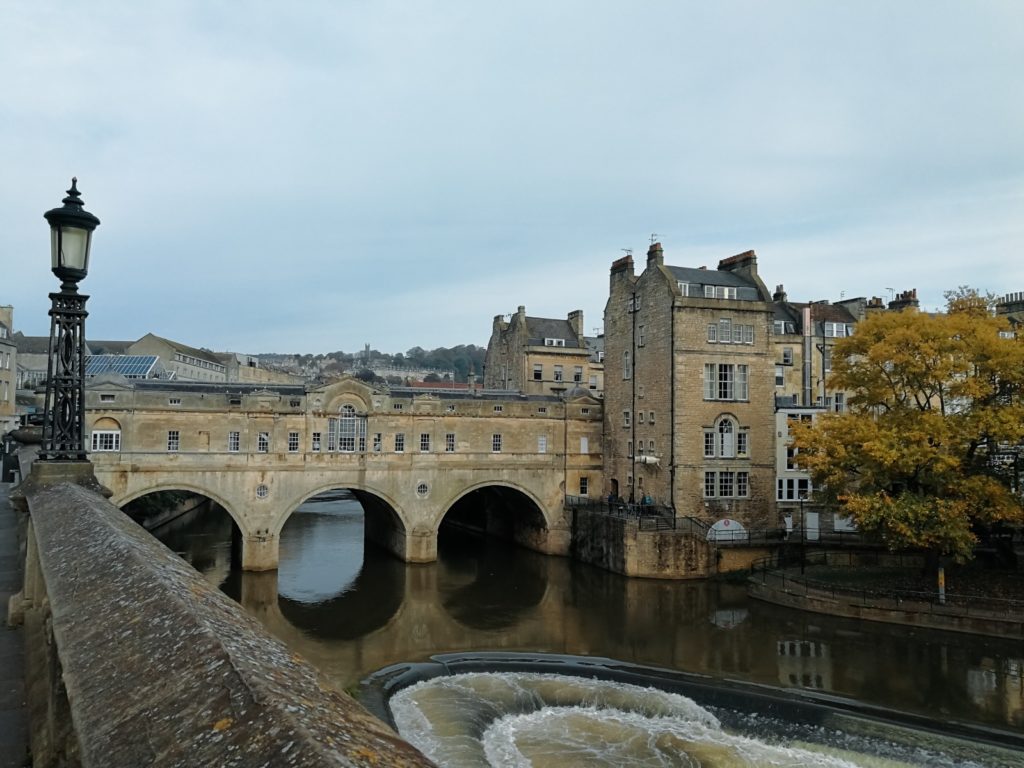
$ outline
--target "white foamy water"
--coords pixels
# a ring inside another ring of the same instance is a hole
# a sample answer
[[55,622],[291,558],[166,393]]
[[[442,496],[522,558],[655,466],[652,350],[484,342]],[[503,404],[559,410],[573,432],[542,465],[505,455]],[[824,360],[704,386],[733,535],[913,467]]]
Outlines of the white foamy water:
[[716,716],[689,698],[651,688],[572,676],[535,673],[469,673],[436,678],[402,689],[391,698],[390,707],[399,733],[443,768],[582,768],[757,767],[790,768],[904,768],[908,766],[984,766],[990,763],[953,759],[933,752],[882,754],[859,754],[844,748],[803,742],[775,743],[725,731]]

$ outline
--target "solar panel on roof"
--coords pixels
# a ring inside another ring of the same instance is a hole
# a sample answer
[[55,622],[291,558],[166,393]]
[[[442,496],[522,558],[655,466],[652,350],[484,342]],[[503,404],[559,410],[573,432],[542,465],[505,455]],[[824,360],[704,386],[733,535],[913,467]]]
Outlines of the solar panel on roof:
[[108,372],[118,373],[128,378],[146,378],[156,365],[159,357],[152,355],[91,355],[85,357],[85,377],[91,377]]

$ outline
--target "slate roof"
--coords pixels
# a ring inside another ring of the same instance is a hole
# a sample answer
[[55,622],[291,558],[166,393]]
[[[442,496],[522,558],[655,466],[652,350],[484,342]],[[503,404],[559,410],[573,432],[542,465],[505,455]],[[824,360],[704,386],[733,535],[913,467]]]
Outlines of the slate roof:
[[680,281],[694,284],[728,286],[756,288],[755,284],[735,273],[726,271],[672,266],[666,268]]
[[568,320],[533,317],[527,316],[526,321],[528,343],[543,345],[545,338],[565,339],[565,347],[580,348],[580,343]]
[[123,355],[127,354],[127,348],[133,344],[133,341],[101,340],[90,340],[86,339],[86,344],[92,355]]
[[20,332],[16,332],[10,338],[15,344],[20,354],[49,354],[49,336],[26,336]]
[[168,344],[178,352],[222,366],[223,362],[219,360],[216,354],[211,351],[192,347],[172,340],[157,336],[153,333],[153,338]]

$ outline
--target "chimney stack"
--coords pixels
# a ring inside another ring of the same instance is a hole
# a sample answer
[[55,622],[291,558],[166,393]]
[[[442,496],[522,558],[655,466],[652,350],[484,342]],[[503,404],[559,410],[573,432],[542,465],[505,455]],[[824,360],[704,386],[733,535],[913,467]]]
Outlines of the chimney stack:
[[660,266],[664,266],[663,249],[661,242],[655,242],[650,245],[647,254],[647,267],[649,268],[653,265]]

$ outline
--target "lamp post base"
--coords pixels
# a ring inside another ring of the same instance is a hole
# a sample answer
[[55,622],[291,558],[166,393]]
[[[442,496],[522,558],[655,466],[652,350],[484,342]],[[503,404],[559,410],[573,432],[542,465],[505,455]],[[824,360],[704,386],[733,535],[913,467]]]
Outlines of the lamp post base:
[[93,465],[90,461],[37,461],[32,462],[31,469],[27,477],[12,492],[12,497],[24,498],[29,493],[66,482],[81,486],[107,498],[112,497],[112,492],[98,481],[95,476]]

